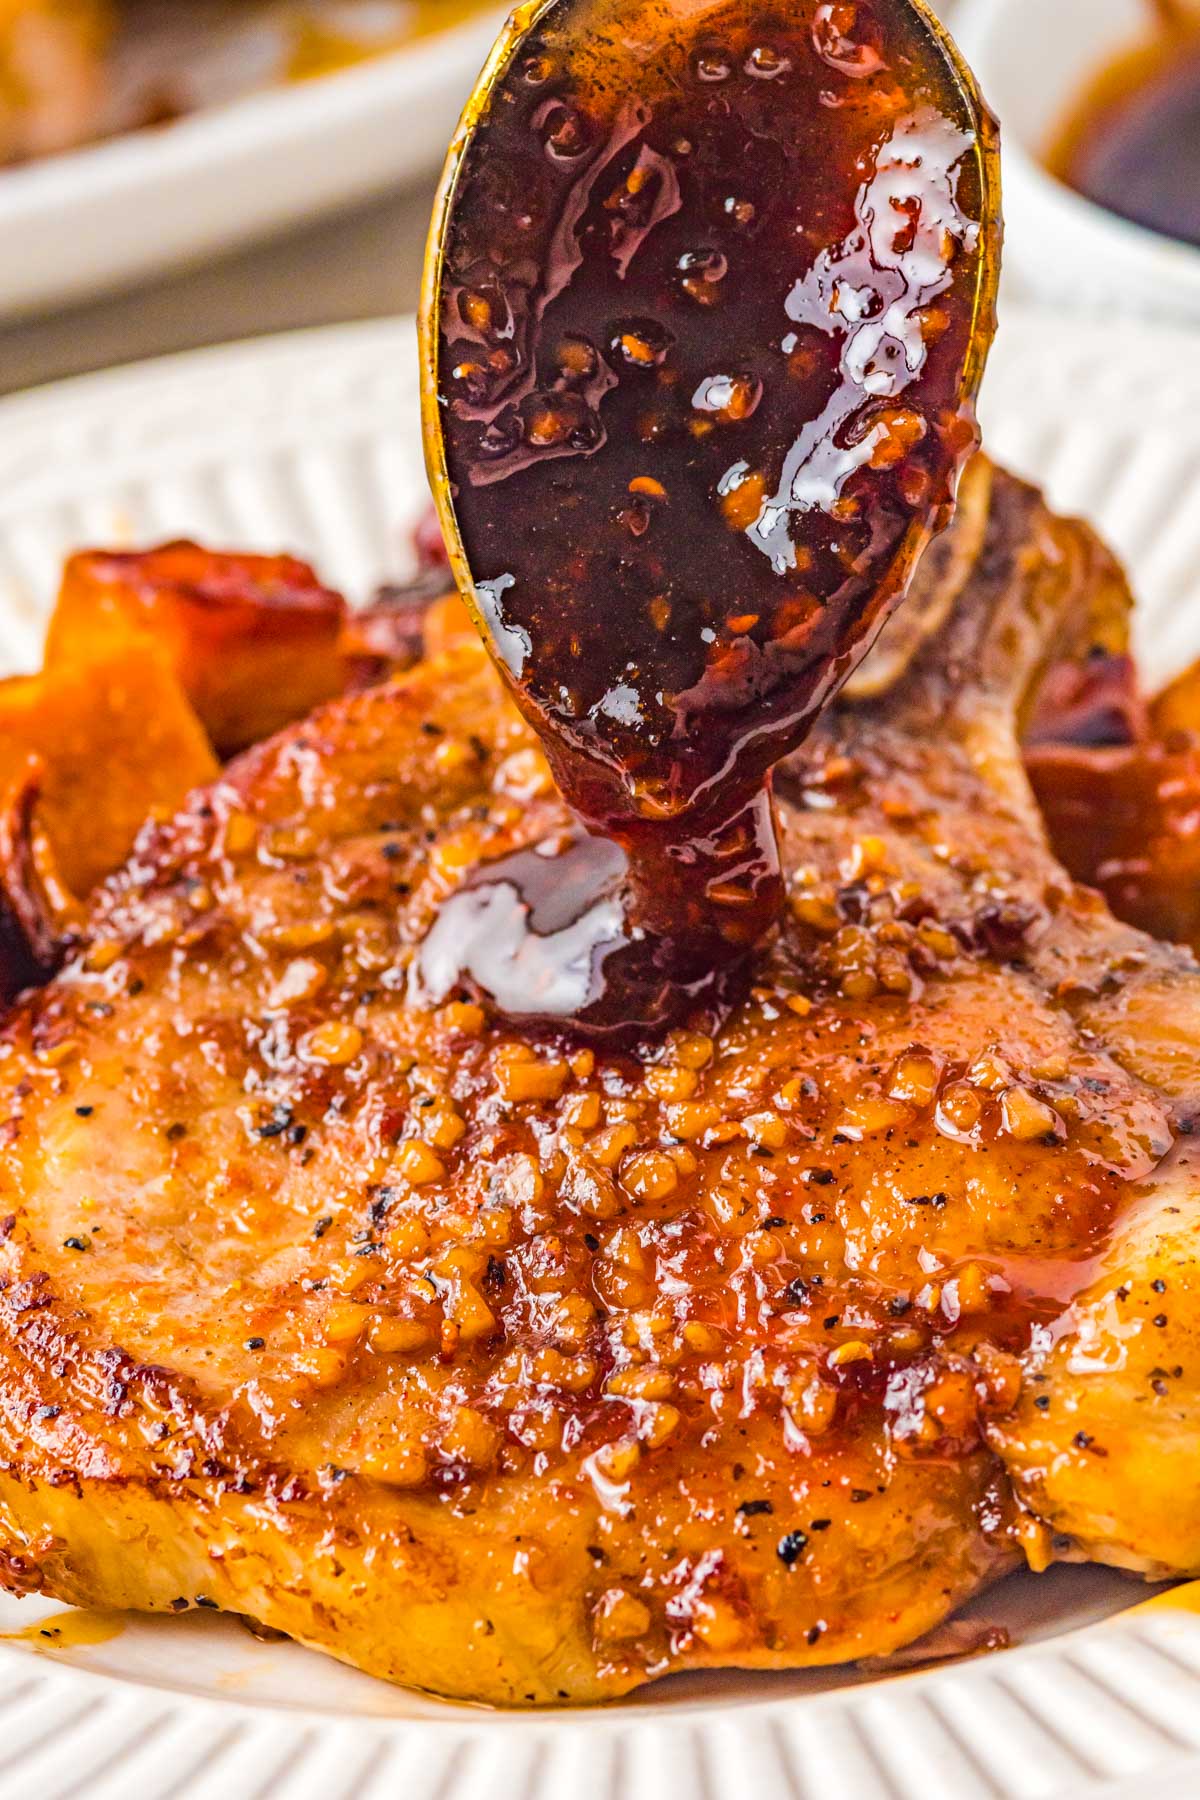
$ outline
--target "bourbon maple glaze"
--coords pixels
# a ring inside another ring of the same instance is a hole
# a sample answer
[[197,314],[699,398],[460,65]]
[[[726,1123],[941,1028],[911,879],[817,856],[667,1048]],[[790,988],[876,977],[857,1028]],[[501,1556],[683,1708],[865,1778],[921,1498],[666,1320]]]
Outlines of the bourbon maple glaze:
[[596,1030],[655,1025],[718,989],[774,922],[783,894],[768,788],[770,767],[797,744],[902,593],[921,549],[949,517],[957,474],[978,439],[971,405],[992,328],[997,226],[992,124],[925,8],[894,0],[630,4],[630,0],[570,0],[519,16],[464,124],[439,213],[425,319],[434,482],[466,595],[581,824],[571,836],[478,871],[447,903],[420,956],[420,981],[433,999],[466,982],[515,1017],[568,1019]]

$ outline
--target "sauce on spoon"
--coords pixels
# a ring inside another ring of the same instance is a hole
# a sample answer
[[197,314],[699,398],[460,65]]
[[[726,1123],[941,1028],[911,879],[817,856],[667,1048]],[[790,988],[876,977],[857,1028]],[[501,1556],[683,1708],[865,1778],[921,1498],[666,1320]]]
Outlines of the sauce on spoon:
[[652,1027],[719,993],[778,915],[783,893],[769,797],[769,769],[801,740],[904,591],[921,549],[949,517],[958,473],[977,440],[972,404],[992,328],[999,214],[994,127],[960,62],[919,0],[800,0],[776,9],[755,0],[560,0],[515,14],[460,128],[434,223],[424,314],[428,457],[455,572],[498,664],[540,736],[578,828],[479,871],[444,906],[418,957],[417,984],[432,999],[465,982],[511,1016],[608,1030]]

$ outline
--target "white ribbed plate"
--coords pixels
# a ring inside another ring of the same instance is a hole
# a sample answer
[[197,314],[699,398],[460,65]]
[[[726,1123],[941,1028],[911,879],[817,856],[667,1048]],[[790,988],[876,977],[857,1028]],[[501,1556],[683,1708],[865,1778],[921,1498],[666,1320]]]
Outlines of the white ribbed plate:
[[[226,1619],[132,1620],[106,1643],[59,1650],[24,1629],[54,1611],[41,1602],[0,1600],[0,1664],[0,1795],[155,1800],[179,1796],[250,1800],[653,1800],[925,1800],[1193,1800],[1200,1792],[1200,1614],[1175,1601],[1132,1611],[1147,1590],[1104,1570],[1066,1569],[1013,1579],[972,1605],[975,1615],[1007,1624],[1018,1647],[985,1659],[877,1681],[849,1675],[681,1678],[604,1712],[493,1715],[394,1690],[288,1644],[260,1644]],[[408,531],[424,505],[411,322],[304,333],[98,376],[0,403],[0,668],[35,667],[61,555],[82,542],[132,542],[175,534],[305,554],[355,597],[409,570]],[[1060,325],[1049,313],[1009,312],[989,373],[983,414],[992,453],[1045,482],[1056,505],[1089,513],[1130,562],[1140,594],[1142,657],[1156,677],[1200,651],[1200,338],[1131,326]]]

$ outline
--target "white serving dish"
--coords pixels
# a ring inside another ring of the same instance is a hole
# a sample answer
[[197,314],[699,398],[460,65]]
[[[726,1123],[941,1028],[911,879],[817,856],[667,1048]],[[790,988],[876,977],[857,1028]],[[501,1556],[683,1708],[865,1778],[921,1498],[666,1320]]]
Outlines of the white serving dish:
[[1047,172],[1041,160],[1056,130],[1091,77],[1124,50],[1146,38],[1152,21],[1152,0],[957,0],[952,21],[956,37],[1003,129],[1006,279],[1022,297],[1041,300],[1075,316],[1081,311],[1124,312],[1200,325],[1200,251],[1124,220],[1081,197]]
[[[485,6],[475,17],[333,74],[257,92],[189,114],[169,125],[134,132],[24,166],[0,169],[0,320],[94,296],[187,261],[202,258],[437,170],[458,117],[502,20],[503,8]],[[188,53],[181,16],[180,55]]]

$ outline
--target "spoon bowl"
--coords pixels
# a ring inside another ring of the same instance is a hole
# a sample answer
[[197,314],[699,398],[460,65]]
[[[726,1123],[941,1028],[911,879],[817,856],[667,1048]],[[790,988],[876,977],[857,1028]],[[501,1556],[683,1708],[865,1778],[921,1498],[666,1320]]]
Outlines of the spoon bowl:
[[422,317],[423,401],[427,463],[455,575],[498,667],[542,739],[561,790],[579,816],[630,850],[640,935],[688,937],[687,972],[747,951],[781,903],[765,782],[770,767],[797,745],[905,590],[920,551],[950,517],[957,477],[978,441],[973,404],[993,330],[999,255],[999,177],[996,128],[950,38],[920,0],[540,0],[514,12],[467,107],[447,163],[430,233]]
[[991,337],[998,262],[999,177],[995,127],[949,36],[921,0],[772,8],[758,0],[542,0],[515,10],[466,109],[448,160],[432,224],[423,313],[427,459],[453,565],[466,601],[530,715],[619,766],[648,805],[682,806],[723,773],[729,747],[704,725],[742,709],[743,753],[763,767],[792,744],[901,591],[929,534],[947,520],[956,473],[975,441],[970,411]]

